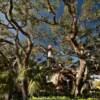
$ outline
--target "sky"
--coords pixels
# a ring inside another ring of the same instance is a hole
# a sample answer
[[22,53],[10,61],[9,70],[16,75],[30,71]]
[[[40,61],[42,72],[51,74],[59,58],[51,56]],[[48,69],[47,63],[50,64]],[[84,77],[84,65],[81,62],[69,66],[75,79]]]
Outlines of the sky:
[[[60,20],[59,19],[62,15],[64,11],[64,5],[63,0],[62,0],[59,6],[56,10],[56,20]],[[93,28],[97,26],[95,25],[100,23],[97,19],[97,22],[96,20],[88,21],[86,19],[86,24],[87,26],[85,27]],[[85,0],[77,0],[77,16],[79,17],[81,13],[81,8],[84,1]],[[50,18],[53,16],[51,15],[48,13],[48,15],[45,11],[44,13],[41,9],[40,14],[40,15],[44,16],[48,16]],[[78,58],[74,56],[72,56],[73,62],[77,62]],[[100,4],[97,4],[93,7],[98,8],[100,7]],[[97,34],[95,32],[92,33]],[[84,39],[83,41],[85,41]]]
[[[64,11],[64,4],[62,0],[61,1],[61,2],[59,6],[56,10],[56,20],[60,20],[59,19],[62,15]],[[85,1],[83,0],[77,0],[77,12],[78,18],[80,16],[82,3]],[[99,25],[100,21],[98,22],[98,20],[96,21],[86,21],[87,27],[91,27],[91,28],[95,27],[97,23],[98,23]],[[45,11],[40,10],[39,13],[40,16],[46,16],[51,19],[53,15],[49,13],[43,12]],[[50,40],[47,40],[45,41],[41,39],[40,41],[40,38],[38,42],[37,40],[35,41],[38,45],[38,43],[42,43],[43,41],[43,43],[47,45],[48,43],[51,43]],[[5,23],[7,23],[7,22],[3,14],[1,12],[0,14],[0,19],[4,20]],[[100,8],[100,3],[97,4],[96,3],[93,9],[95,9]],[[58,44],[56,39],[55,41],[51,41],[55,43],[53,43],[56,47],[59,46],[59,42]],[[19,36],[20,38],[21,39],[25,38],[20,32]],[[41,26],[43,27],[39,26],[42,28],[47,29],[48,27],[44,25]],[[73,58],[74,60],[75,62],[77,58]],[[49,35],[52,33],[48,32],[51,33]],[[47,43],[47,44],[46,44],[46,43]]]
[[[62,15],[64,11],[64,4],[63,0],[61,0],[59,7],[56,9],[56,19],[59,19]],[[77,11],[79,13],[77,13],[79,17],[81,10],[81,6],[84,0],[77,0]],[[52,16],[53,15],[46,12],[43,12],[42,10],[38,13],[42,16],[48,16],[50,19]]]

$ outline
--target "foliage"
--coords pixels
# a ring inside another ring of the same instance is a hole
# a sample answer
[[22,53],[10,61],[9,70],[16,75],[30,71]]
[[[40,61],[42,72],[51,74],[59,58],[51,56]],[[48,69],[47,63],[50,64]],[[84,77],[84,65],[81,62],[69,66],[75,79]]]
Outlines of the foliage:
[[[42,95],[52,95],[52,91],[53,89],[52,85],[48,86],[47,83],[46,76],[49,76],[53,74],[52,67],[59,67],[59,62],[62,66],[61,67],[65,68],[70,66],[77,70],[79,68],[78,72],[80,79],[76,76],[76,81],[79,80],[79,85],[83,76],[86,66],[88,70],[88,76],[94,73],[99,73],[100,61],[99,62],[100,57],[99,52],[100,54],[100,20],[99,22],[100,15],[99,4],[100,6],[99,0],[84,0],[80,5],[79,0],[73,1],[75,0],[0,0],[0,96],[5,99],[5,95],[9,98],[25,100],[29,95],[33,100],[37,98],[31,96],[35,95],[38,96],[42,90],[47,92]],[[55,60],[55,65],[51,64],[49,68],[47,65],[48,60],[47,55],[48,50],[47,47],[49,43],[53,45],[52,53],[53,51],[53,56]],[[71,99],[68,97],[50,97],[50,98],[59,100],[59,99],[63,100],[64,99]],[[54,88],[55,94],[58,91]],[[42,99],[46,99],[46,97],[41,97]],[[85,67],[84,61],[86,65]]]

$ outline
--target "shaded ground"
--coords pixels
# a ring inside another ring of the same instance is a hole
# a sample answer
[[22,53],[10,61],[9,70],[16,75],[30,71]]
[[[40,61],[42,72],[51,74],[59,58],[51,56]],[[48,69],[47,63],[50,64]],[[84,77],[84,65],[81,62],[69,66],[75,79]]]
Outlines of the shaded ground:
[[89,96],[83,97],[74,97],[60,96],[54,96],[40,97],[33,97],[28,100],[100,100],[100,90],[95,90],[97,91],[91,91],[93,92],[88,95]]

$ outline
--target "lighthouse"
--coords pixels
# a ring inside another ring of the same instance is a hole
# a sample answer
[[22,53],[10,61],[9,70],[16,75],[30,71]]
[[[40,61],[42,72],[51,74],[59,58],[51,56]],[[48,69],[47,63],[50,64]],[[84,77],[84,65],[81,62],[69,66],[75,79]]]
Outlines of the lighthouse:
[[52,64],[53,57],[52,50],[52,45],[50,43],[48,46],[47,52],[47,56],[48,62],[47,60],[47,65],[49,68]]

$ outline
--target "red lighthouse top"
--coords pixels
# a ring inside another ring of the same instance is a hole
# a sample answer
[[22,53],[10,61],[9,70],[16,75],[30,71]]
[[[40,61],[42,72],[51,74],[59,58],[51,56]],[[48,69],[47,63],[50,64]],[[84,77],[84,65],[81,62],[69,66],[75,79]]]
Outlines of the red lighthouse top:
[[48,49],[52,49],[52,45],[50,43],[48,46]]

